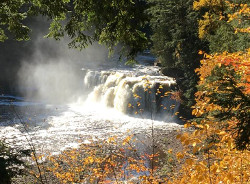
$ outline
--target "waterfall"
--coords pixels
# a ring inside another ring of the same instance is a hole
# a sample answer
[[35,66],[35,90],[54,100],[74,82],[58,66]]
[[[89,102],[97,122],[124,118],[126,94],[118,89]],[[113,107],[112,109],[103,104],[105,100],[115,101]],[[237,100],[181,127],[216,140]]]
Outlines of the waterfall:
[[176,81],[172,78],[166,76],[162,76],[158,73],[157,75],[147,75],[148,71],[142,72],[138,72],[126,70],[106,71],[94,71],[88,70],[85,75],[84,82],[85,89],[88,89],[90,92],[87,99],[90,102],[98,102],[108,107],[114,108],[117,110],[126,114],[141,114],[145,113],[149,114],[169,116],[173,114],[178,111],[179,103],[171,97],[171,93],[177,90]]

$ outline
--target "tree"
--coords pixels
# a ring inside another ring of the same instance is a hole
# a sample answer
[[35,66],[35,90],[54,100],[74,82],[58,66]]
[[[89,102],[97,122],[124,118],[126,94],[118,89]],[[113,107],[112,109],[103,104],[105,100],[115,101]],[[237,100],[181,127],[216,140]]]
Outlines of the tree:
[[250,151],[249,149],[250,125],[249,121],[250,115],[249,109],[250,101],[249,95],[250,91],[250,86],[248,77],[249,73],[249,51],[247,52],[227,53],[212,55],[205,55],[205,59],[201,60],[201,67],[196,70],[200,76],[198,91],[196,94],[196,103],[194,107],[193,114],[197,117],[184,126],[187,127],[192,126],[194,131],[181,134],[177,136],[183,144],[184,148],[182,152],[177,153],[177,158],[181,159],[185,158],[185,162],[177,177],[173,179],[172,183],[247,183],[250,177],[249,166]]
[[[199,107],[199,103],[202,108],[203,119],[210,117],[216,118],[222,122],[225,121],[234,121],[235,125],[234,129],[234,138],[236,143],[237,149],[249,149],[250,135],[249,127],[250,125],[248,121],[249,117],[249,81],[247,76],[249,75],[249,67],[247,63],[249,62],[249,43],[241,42],[244,37],[246,42],[249,38],[249,27],[249,7],[244,0],[233,3],[235,1],[226,1],[222,0],[218,1],[203,1],[201,0],[194,3],[194,8],[199,9],[206,8],[205,16],[200,21],[199,27],[200,37],[208,39],[210,43],[209,46],[219,53],[224,50],[232,53],[224,52],[220,54],[217,53],[213,56],[207,56],[208,58],[204,64],[202,60],[202,64],[207,66],[197,70],[201,76],[198,95],[200,100],[196,101]],[[205,105],[216,105],[220,108],[206,112],[207,108],[203,109]],[[231,27],[222,32],[225,36],[220,35],[218,31],[222,30],[226,26]],[[222,40],[223,39],[233,34],[234,39]],[[222,37],[217,40],[213,40],[214,37]],[[207,101],[202,100],[206,97]],[[234,52],[239,50],[242,52]],[[204,90],[207,92],[203,94]]]
[[174,77],[177,77],[180,89],[183,93],[183,98],[185,106],[191,107],[194,103],[194,94],[196,91],[196,86],[198,78],[194,72],[195,68],[199,67],[199,61],[201,58],[201,56],[197,54],[200,49],[206,50],[206,43],[199,39],[197,30],[198,26],[197,20],[200,18],[200,14],[194,11],[192,7],[194,0],[174,0],[170,1],[160,0],[149,0],[151,5],[149,9],[149,13],[151,17],[150,24],[152,28],[153,33],[152,38],[153,46],[152,51],[158,58],[164,68],[163,73],[168,76],[169,71],[172,70],[180,74]]
[[208,40],[211,53],[221,53],[225,51],[229,52],[233,52],[242,51],[250,47],[250,43],[249,36],[247,32],[250,23],[249,18],[249,1],[245,0],[228,0],[230,1],[222,0],[215,1],[203,0],[199,0],[194,2],[194,9],[200,11],[203,15],[202,19],[199,20],[199,37],[204,40]]
[[[194,3],[194,8],[201,10],[203,6],[207,9],[203,9],[205,17],[199,21],[199,25],[200,35],[209,40],[210,46],[214,44],[216,48],[223,47],[222,50],[227,48],[242,49],[242,51],[234,52],[230,53],[225,51],[221,53],[216,53],[209,55],[201,51],[200,54],[204,54],[204,59],[201,60],[201,67],[195,70],[199,74],[198,91],[196,94],[196,103],[193,107],[193,114],[197,117],[183,126],[188,127],[192,126],[194,131],[181,134],[177,136],[184,145],[184,151],[177,153],[177,158],[186,160],[177,177],[168,183],[247,183],[250,177],[249,166],[249,161],[250,153],[249,149],[250,137],[250,125],[249,120],[250,116],[249,105],[250,105],[249,62],[250,50],[248,48],[244,50],[245,45],[238,42],[238,45],[231,45],[236,42],[225,43],[219,38],[217,44],[212,42],[211,38],[216,35],[223,24],[227,24],[234,30],[235,38],[240,38],[242,33],[249,34],[249,25],[245,19],[249,14],[249,9],[247,4],[236,4],[231,1],[213,1],[201,0]],[[219,11],[224,10],[226,3],[228,8],[238,7],[225,16],[228,16],[228,21],[223,20],[225,14],[221,14],[222,17],[216,16]],[[232,30],[229,29],[224,31],[225,36],[230,35]],[[237,26],[229,25],[235,20],[239,23]]]
[[225,53],[219,55],[209,56],[204,60],[202,62],[202,67],[196,71],[200,74],[199,90],[196,95],[196,104],[194,114],[198,116],[198,119],[209,121],[221,122],[221,126],[231,133],[235,140],[236,147],[240,150],[245,149],[249,149],[250,137],[250,125],[249,121],[250,115],[249,111],[250,101],[250,95],[249,97],[250,88],[248,76],[249,74],[249,53],[239,52],[230,54],[225,52]]
[[25,26],[22,22],[27,16],[27,11],[24,11],[20,9],[25,5],[26,1],[14,0],[2,0],[0,3],[0,41],[4,41],[4,40],[8,39],[9,32],[13,34],[14,39],[19,40],[27,40],[28,38],[28,34],[30,30],[27,26]]
[[41,14],[51,20],[49,31],[47,37],[53,37],[58,40],[62,37],[66,35],[70,37],[72,41],[69,44],[70,47],[83,49],[83,48],[95,41],[108,46],[111,51],[118,43],[122,45],[121,54],[129,57],[129,59],[136,55],[138,51],[141,51],[147,47],[147,39],[144,32],[141,30],[146,26],[147,17],[144,11],[146,7],[145,1],[141,0],[132,0],[128,1],[124,0],[119,1],[115,0],[96,1],[92,0],[83,1],[81,0],[57,0],[53,1],[45,0],[4,0],[0,2],[0,41],[4,41],[10,36],[18,40],[25,40],[29,39],[29,33],[31,30],[24,24],[24,20],[29,17]]

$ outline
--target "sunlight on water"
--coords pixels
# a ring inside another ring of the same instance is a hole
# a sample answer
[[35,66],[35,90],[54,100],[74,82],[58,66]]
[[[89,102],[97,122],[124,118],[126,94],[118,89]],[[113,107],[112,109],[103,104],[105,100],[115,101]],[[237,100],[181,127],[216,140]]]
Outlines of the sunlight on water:
[[[13,97],[11,103],[1,100],[2,109],[10,108],[6,112],[6,119],[0,121],[0,137],[15,146],[23,148],[29,148],[28,142],[32,142],[35,146],[37,150],[43,152],[47,151],[56,153],[61,150],[71,147],[76,147],[81,143],[88,143],[92,140],[105,139],[111,136],[117,135],[121,137],[125,136],[128,130],[133,134],[141,133],[145,135],[150,135],[153,122],[154,127],[164,131],[177,129],[181,126],[177,124],[173,115],[178,109],[179,103],[169,97],[160,98],[160,93],[156,92],[159,86],[162,94],[168,91],[175,90],[176,83],[172,78],[164,77],[159,75],[151,76],[143,74],[139,71],[127,70],[121,71],[87,71],[84,80],[85,92],[88,91],[87,97],[79,95],[78,99],[74,103],[55,105],[57,104],[39,103]],[[147,83],[152,93],[147,92]],[[167,106],[166,111],[162,110],[163,106]],[[175,104],[175,108],[169,108]],[[129,107],[130,103],[133,108]]]

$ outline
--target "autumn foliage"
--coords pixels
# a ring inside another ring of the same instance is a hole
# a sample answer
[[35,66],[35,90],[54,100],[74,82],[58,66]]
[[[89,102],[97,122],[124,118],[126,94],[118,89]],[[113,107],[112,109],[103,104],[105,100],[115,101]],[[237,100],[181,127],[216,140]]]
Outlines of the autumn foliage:
[[249,170],[250,166],[249,135],[249,71],[249,53],[238,52],[240,53],[224,53],[220,55],[206,55],[204,60],[201,61],[201,67],[196,70],[200,76],[199,90],[196,94],[196,104],[192,113],[197,117],[191,122],[185,125],[186,129],[191,127],[195,130],[191,133],[186,133],[178,135],[185,148],[183,152],[177,153],[178,159],[186,159],[179,177],[173,179],[172,183],[248,183],[250,179],[250,174]]
[[157,153],[153,154],[139,153],[136,148],[135,143],[135,138],[131,135],[129,135],[120,140],[116,136],[108,138],[107,140],[92,140],[88,143],[82,144],[77,148],[64,150],[59,155],[39,156],[37,159],[41,161],[46,160],[45,164],[41,164],[40,167],[42,171],[42,175],[33,170],[29,172],[35,177],[38,182],[44,181],[44,183],[48,183],[45,176],[49,176],[49,182],[53,177],[55,183],[98,183],[102,184],[107,183],[134,183],[133,177],[136,177],[136,180],[145,183],[158,183],[159,179],[153,176],[154,169],[150,168],[149,166],[152,161],[156,162]]
[[[250,125],[249,121],[250,117],[249,107],[250,103],[250,86],[249,82],[250,68],[250,49],[242,51],[207,54],[202,51],[198,53],[204,56],[201,62],[201,67],[196,70],[200,78],[198,86],[198,91],[195,96],[197,102],[193,107],[193,114],[196,118],[184,125],[185,127],[194,130],[190,133],[186,133],[176,136],[184,144],[184,150],[176,155],[179,160],[186,160],[178,177],[175,177],[168,183],[250,183],[250,161],[249,141],[250,135]],[[234,35],[240,32],[248,33],[249,27],[241,27],[241,24],[249,14],[249,8],[247,4],[235,4],[231,1],[211,1],[201,0],[194,3],[194,8],[198,10],[203,8],[208,9],[199,25],[200,37],[207,36],[213,27],[221,21],[225,21],[229,22],[236,21],[238,27],[234,26]],[[230,9],[231,13],[226,12]]]
[[196,103],[193,107],[193,115],[197,117],[183,126],[189,130],[176,136],[183,143],[183,151],[176,153],[176,158],[182,166],[180,170],[174,170],[167,178],[157,174],[155,169],[151,170],[150,166],[146,164],[148,160],[157,161],[157,154],[151,155],[139,155],[133,141],[133,136],[126,137],[121,141],[114,137],[105,140],[98,143],[82,144],[79,149],[73,149],[64,151],[60,155],[48,157],[48,164],[45,169],[49,172],[61,183],[122,183],[125,181],[129,183],[135,183],[131,180],[135,175],[140,183],[159,183],[159,182],[180,184],[201,183],[248,183],[250,180],[250,169],[249,130],[249,95],[250,91],[249,76],[250,72],[249,57],[249,50],[245,52],[227,53],[209,55],[200,51],[204,58],[201,62],[201,67],[195,70],[200,77],[198,88],[196,95]]
[[[206,183],[211,184],[224,183],[228,184],[233,183],[250,183],[250,125],[249,121],[250,117],[250,61],[250,48],[231,52],[228,51],[209,54],[199,50],[199,54],[204,57],[200,62],[201,66],[194,71],[199,75],[198,90],[195,95],[196,104],[193,107],[192,115],[196,117],[183,126],[189,130],[184,133],[180,134],[176,137],[183,143],[183,151],[176,153],[176,158],[183,164],[181,170],[173,172],[171,177],[166,178],[159,176],[147,167],[144,157],[137,154],[136,147],[131,145],[132,137],[126,137],[120,145],[113,137],[99,144],[83,144],[80,149],[74,149],[66,151],[58,156],[52,156],[48,157],[50,162],[47,168],[61,183],[79,183],[83,182],[92,183],[121,183],[136,175],[141,183],[159,183],[159,181],[164,181],[164,183],[187,184]],[[219,26],[231,26],[232,36],[238,39],[237,34],[249,34],[249,27],[245,20],[249,15],[249,6],[245,3],[233,3],[233,1],[215,0],[200,0],[194,2],[194,9],[205,11],[203,19],[199,20],[199,35],[202,40],[212,35],[213,39],[207,39],[212,43],[214,39],[212,34],[219,30]],[[147,159],[155,160],[157,155],[147,155]],[[140,107],[141,105],[138,100],[135,106]],[[179,95],[173,95],[173,98],[177,100]],[[135,94],[134,98],[139,99],[139,97]],[[133,107],[132,103],[127,106]],[[159,88],[157,94],[161,93]]]

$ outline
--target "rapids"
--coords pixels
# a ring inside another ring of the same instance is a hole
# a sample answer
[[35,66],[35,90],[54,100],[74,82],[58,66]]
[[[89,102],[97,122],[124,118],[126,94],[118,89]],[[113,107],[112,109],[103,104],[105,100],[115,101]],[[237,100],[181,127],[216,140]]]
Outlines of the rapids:
[[39,152],[51,152],[56,153],[68,147],[76,147],[81,143],[87,143],[91,140],[104,139],[111,136],[117,135],[121,137],[126,136],[129,129],[132,134],[141,134],[150,136],[152,125],[157,129],[164,131],[175,130],[181,127],[173,116],[178,109],[179,103],[172,99],[170,92],[177,89],[175,79],[160,75],[158,67],[148,66],[146,67],[139,66],[129,69],[90,70],[82,69],[84,75],[83,84],[83,90],[86,95],[79,96],[77,101],[67,104],[52,104],[41,102],[35,102],[29,99],[20,98],[13,96],[2,95],[0,98],[0,139],[5,141],[16,147],[23,148],[29,148],[29,142],[31,142]]

